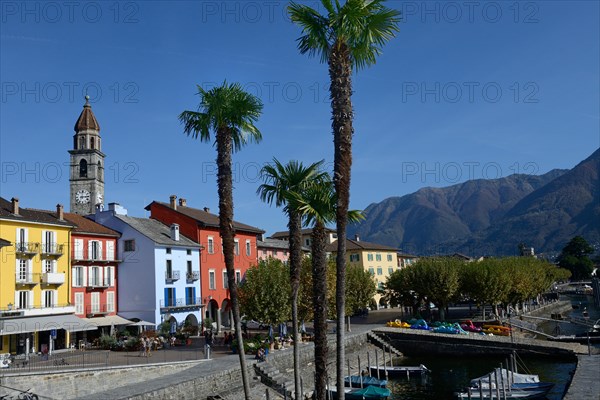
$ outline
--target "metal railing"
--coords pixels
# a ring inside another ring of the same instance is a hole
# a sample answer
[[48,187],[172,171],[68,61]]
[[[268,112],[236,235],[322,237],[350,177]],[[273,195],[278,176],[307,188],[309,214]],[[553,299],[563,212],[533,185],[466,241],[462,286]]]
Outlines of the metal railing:
[[86,287],[91,288],[106,288],[111,286],[110,281],[110,279],[96,279],[93,277],[88,277],[88,281],[86,285]]
[[63,244],[51,243],[43,243],[42,248],[42,255],[45,256],[62,256],[63,254],[64,245]]
[[179,280],[180,278],[180,271],[178,270],[174,270],[172,271],[166,271],[165,273],[165,277],[166,281],[170,281],[170,282]]
[[196,281],[200,279],[200,272],[198,271],[194,271],[190,272],[187,272],[186,274],[186,278],[188,282],[191,282]]
[[30,255],[37,254],[39,250],[40,244],[36,242],[16,242],[15,245],[16,252],[17,254],[26,255]]
[[202,305],[200,297],[187,297],[189,298],[184,298],[170,299],[160,300],[160,307],[163,308],[189,307],[198,307]]
[[85,308],[85,312],[88,317],[94,315],[102,315],[114,312],[116,310],[115,309],[114,305],[104,304],[101,304],[97,305],[87,305]]

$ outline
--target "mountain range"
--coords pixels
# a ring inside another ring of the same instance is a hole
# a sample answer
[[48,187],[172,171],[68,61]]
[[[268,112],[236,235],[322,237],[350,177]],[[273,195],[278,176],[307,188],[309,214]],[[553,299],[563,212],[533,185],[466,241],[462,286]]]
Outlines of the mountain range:
[[349,227],[348,238],[358,235],[363,240],[394,246],[406,253],[421,255],[446,254],[458,252],[473,256],[488,255],[517,255],[520,242],[535,248],[536,253],[557,254],[574,235],[581,235],[590,243],[597,246],[600,242],[600,187],[599,182],[600,148],[571,170],[552,170],[542,175],[516,174],[497,179],[477,179],[442,188],[427,187],[410,194],[399,197],[391,197],[368,206],[365,210],[366,219]]

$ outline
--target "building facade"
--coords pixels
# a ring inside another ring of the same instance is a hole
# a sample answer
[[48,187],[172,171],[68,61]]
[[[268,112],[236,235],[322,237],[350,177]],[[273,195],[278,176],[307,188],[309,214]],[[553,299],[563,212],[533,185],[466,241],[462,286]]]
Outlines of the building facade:
[[[301,233],[302,237],[302,245],[310,250],[312,242],[312,229],[302,229]],[[331,244],[337,240],[337,233],[335,230],[328,228],[324,228],[327,236],[327,244]],[[289,241],[289,231],[279,231],[270,236],[271,239],[275,239],[280,240]]]
[[157,326],[164,322],[181,325],[186,323],[197,327],[202,320],[201,310],[204,305],[201,300],[202,296],[199,283],[200,277],[200,245],[180,234],[180,227],[176,224],[166,225],[154,219],[128,217],[126,209],[115,203],[111,203],[106,211],[97,210],[96,214],[92,217],[95,221],[120,233],[117,248],[117,257],[120,261],[117,277],[117,284],[119,289],[118,304],[119,315],[128,319],[136,319],[152,322]]
[[[353,240],[347,238],[346,249],[346,259],[347,265],[355,265],[359,266],[371,274],[376,282],[378,289],[382,289],[384,284],[391,273],[399,269],[397,255],[398,249],[383,245],[362,241],[357,237]],[[388,305],[381,301],[382,295],[376,294],[373,300],[380,308]],[[337,243],[333,243],[327,247],[327,251],[331,253],[335,256],[337,252]]]
[[74,313],[75,309],[70,300],[70,281],[69,277],[70,263],[70,235],[73,225],[64,219],[63,207],[59,204],[55,212],[22,208],[18,199],[14,198],[10,201],[0,198],[0,238],[12,244],[1,248],[2,258],[0,262],[0,353],[10,352],[18,354],[49,351],[67,348],[71,343],[71,332],[84,328]]
[[[289,241],[267,238],[262,240],[257,240],[258,260],[265,260],[269,258],[274,258],[279,260],[286,264],[288,263],[289,259]],[[302,250],[304,254],[310,254],[310,248],[303,245]]]
[[[171,196],[169,203],[154,201],[145,208],[151,213],[151,218],[168,225],[175,223],[179,225],[183,235],[202,246],[200,265],[201,278],[200,282],[203,298],[203,303],[207,304],[205,315],[217,323],[217,330],[222,326],[231,327],[233,323],[227,277],[219,229],[219,217],[211,213],[208,208],[200,209],[188,207],[186,199],[180,199],[177,205],[177,196]],[[248,268],[258,263],[257,239],[264,231],[254,227],[234,221],[235,237],[235,251],[234,255],[236,282],[241,282]]]

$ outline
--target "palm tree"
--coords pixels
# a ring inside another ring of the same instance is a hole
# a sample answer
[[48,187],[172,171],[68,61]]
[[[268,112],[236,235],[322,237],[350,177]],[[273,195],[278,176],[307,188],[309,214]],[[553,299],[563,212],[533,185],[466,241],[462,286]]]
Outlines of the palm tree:
[[[337,203],[332,181],[328,175],[320,184],[311,185],[293,200],[303,215],[307,225],[313,225],[312,236],[312,262],[313,284],[314,327],[315,359],[315,399],[320,400],[325,400],[327,395],[326,388],[328,379],[327,368],[328,347],[327,334],[327,318],[328,314],[327,297],[327,275],[328,261],[325,249],[327,244],[325,228],[327,223],[335,221]],[[363,218],[361,211],[351,210],[348,214],[349,221],[357,221]],[[338,390],[338,397],[343,390]]]
[[199,86],[197,87],[200,100],[198,111],[185,111],[180,114],[179,119],[184,125],[184,132],[195,139],[199,138],[203,142],[211,142],[211,131],[213,131],[217,153],[219,212],[219,224],[220,232],[223,242],[223,251],[224,255],[236,334],[239,347],[238,351],[242,374],[242,378],[246,400],[250,399],[250,390],[246,367],[240,318],[238,294],[234,268],[234,236],[232,178],[232,153],[239,150],[249,142],[260,142],[262,136],[255,124],[262,112],[263,104],[258,98],[244,91],[239,83],[228,84],[224,82],[221,86],[206,90]]
[[[324,173],[318,171],[324,161],[317,162],[305,167],[301,162],[291,161],[284,165],[274,157],[273,165],[267,165],[262,168],[261,175],[265,183],[258,188],[257,192],[262,200],[270,204],[274,202],[277,207],[284,206],[284,211],[288,216],[290,263],[291,299],[292,311],[293,339],[295,344],[300,343],[298,313],[298,295],[302,257],[302,238],[301,234],[302,222],[301,214],[298,209],[294,207],[292,201],[295,194],[301,193],[310,185],[317,183],[323,179]],[[299,355],[299,346],[295,345],[293,350],[294,366],[295,399],[299,399],[301,395],[301,389]]]
[[360,69],[374,64],[384,44],[392,38],[398,30],[399,12],[383,6],[384,0],[347,0],[342,6],[339,1],[320,0],[328,14],[322,15],[311,7],[292,2],[288,8],[291,20],[302,28],[302,35],[298,40],[299,52],[310,56],[319,55],[321,62],[328,64],[330,80],[330,95],[332,111],[332,125],[334,140],[334,183],[337,196],[336,223],[338,238],[338,249],[336,261],[337,343],[337,379],[338,395],[343,400],[343,371],[345,360],[344,344],[345,284],[346,262],[345,264],[347,215],[348,211],[352,157],[353,109],[351,101],[352,87],[351,76],[353,68]]

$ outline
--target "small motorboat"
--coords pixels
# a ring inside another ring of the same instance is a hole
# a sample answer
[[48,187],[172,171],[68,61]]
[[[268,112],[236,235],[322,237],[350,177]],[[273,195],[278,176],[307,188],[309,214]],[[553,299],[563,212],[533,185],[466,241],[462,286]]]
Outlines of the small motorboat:
[[426,374],[431,371],[421,363],[419,366],[369,366],[372,375],[377,375],[378,370],[380,375],[386,376],[386,372],[388,377],[400,377],[421,376]]
[[[478,378],[470,380],[471,393],[476,392],[476,396],[471,398],[479,398],[481,388],[485,398],[486,392],[489,399],[490,385],[493,393],[496,393],[496,382],[498,382],[498,387],[501,392],[505,389],[507,399],[516,398],[542,398],[554,387],[554,383],[550,382],[540,382],[538,375],[532,374],[523,374],[514,372],[501,368],[496,368],[492,373]],[[531,393],[529,397],[526,396],[527,393]],[[518,397],[511,397],[513,394]]]
[[357,388],[368,387],[366,386],[387,387],[387,380],[383,380],[370,376],[358,376],[347,376],[344,378],[345,386]]
[[[387,399],[391,396],[391,392],[389,389],[375,386],[368,386],[361,389],[346,387],[344,389],[344,395],[345,399],[352,400],[382,400]],[[334,400],[338,398],[337,393],[337,388],[332,386],[331,387],[328,385],[327,389],[329,393]]]
[[[542,391],[533,391],[515,390],[508,391],[504,394],[501,394],[501,398],[509,400],[516,399],[541,399],[545,398],[546,392]],[[494,389],[490,397],[489,389],[480,393],[479,388],[471,388],[471,393],[467,392],[457,392],[456,394],[457,398],[462,399],[488,399],[492,400],[498,398],[495,390]]]

